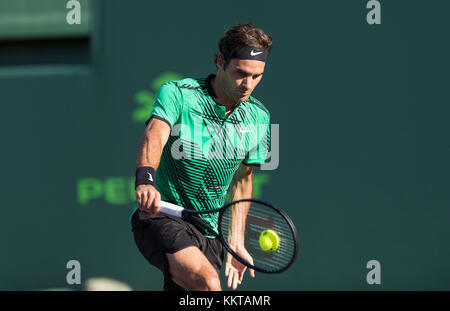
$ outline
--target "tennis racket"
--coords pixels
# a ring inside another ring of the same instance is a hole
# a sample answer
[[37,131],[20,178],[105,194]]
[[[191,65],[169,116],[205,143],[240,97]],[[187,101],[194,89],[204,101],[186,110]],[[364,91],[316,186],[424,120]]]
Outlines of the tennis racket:
[[[160,212],[181,218],[204,229],[219,240],[228,252],[244,265],[259,272],[268,273],[281,273],[290,267],[296,258],[298,247],[298,241],[296,229],[292,221],[285,212],[265,202],[254,199],[244,199],[232,202],[218,209],[203,211],[190,210],[174,204],[162,201]],[[218,233],[202,219],[208,217],[218,221]],[[269,242],[273,242],[273,249],[268,249],[261,240],[265,238],[266,233],[270,235]],[[150,214],[144,211],[139,210],[140,219],[145,220],[150,218]],[[242,246],[246,251],[246,256],[243,255]]]

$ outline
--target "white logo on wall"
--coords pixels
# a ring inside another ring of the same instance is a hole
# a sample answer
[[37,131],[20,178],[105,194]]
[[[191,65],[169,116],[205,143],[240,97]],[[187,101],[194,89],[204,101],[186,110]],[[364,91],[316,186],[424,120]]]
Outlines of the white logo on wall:
[[379,1],[377,0],[369,0],[366,6],[367,9],[371,9],[367,14],[366,19],[368,24],[372,25],[375,24],[381,24],[381,5]]
[[371,260],[366,264],[367,269],[373,269],[368,272],[366,279],[368,284],[370,285],[377,284],[381,284],[381,266],[379,261],[375,260]]
[[81,6],[78,0],[71,0],[67,2],[66,7],[66,8],[71,10],[67,13],[66,19],[67,23],[71,25],[76,24],[81,24]]
[[77,284],[77,285],[81,284],[81,266],[79,261],[77,260],[71,260],[67,262],[66,267],[68,269],[72,269],[67,273],[66,278],[67,284],[72,285]]

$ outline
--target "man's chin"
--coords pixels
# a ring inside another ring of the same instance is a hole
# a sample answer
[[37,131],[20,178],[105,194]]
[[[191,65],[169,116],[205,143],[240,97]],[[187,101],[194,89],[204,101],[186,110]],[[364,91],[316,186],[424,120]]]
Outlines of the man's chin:
[[238,99],[238,101],[243,102],[249,99],[250,95],[250,94],[243,96],[239,96]]

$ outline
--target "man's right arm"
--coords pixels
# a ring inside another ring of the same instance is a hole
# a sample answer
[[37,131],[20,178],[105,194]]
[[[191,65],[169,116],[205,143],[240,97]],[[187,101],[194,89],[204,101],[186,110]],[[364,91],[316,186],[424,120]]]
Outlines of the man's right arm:
[[[151,118],[151,119],[143,135],[138,151],[136,162],[136,168],[145,166],[149,166],[157,170],[159,165],[162,152],[170,134],[170,127],[167,123],[156,118]],[[160,194],[153,185],[142,184],[136,187],[136,198],[139,209],[150,213],[152,217],[159,213],[161,207],[160,204],[161,198]]]

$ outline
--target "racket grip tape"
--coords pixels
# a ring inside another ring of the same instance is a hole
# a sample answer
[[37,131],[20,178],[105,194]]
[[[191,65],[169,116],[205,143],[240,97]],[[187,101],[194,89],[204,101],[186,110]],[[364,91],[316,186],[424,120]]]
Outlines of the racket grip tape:
[[163,201],[161,201],[161,209],[160,211],[166,214],[167,214],[178,217],[182,217],[182,213],[184,209],[183,207],[167,202]]
[[[170,203],[163,201],[161,201],[161,208],[160,212],[170,215],[182,218],[182,212],[184,209],[183,207]],[[139,210],[139,218],[142,220],[146,220],[151,218],[150,213],[143,211]]]

